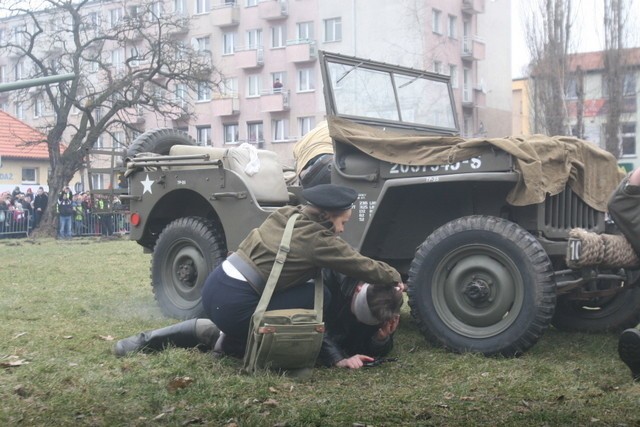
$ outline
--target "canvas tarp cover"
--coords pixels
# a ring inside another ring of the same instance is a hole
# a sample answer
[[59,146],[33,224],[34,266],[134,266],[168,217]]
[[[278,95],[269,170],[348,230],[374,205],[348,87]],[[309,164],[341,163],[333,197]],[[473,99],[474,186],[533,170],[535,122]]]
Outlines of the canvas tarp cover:
[[498,138],[464,138],[456,136],[419,136],[408,134],[394,133],[370,126],[355,123],[346,119],[331,117],[329,121],[330,136],[336,141],[348,144],[373,157],[387,162],[411,165],[435,165],[450,164],[478,156],[490,149],[500,149],[512,155],[520,178],[508,196],[507,201],[516,207],[544,202],[546,194],[555,195],[561,192],[567,185],[590,206],[604,212],[608,199],[624,175],[618,167],[614,156],[590,143],[573,137],[558,136],[552,137],[540,135]]

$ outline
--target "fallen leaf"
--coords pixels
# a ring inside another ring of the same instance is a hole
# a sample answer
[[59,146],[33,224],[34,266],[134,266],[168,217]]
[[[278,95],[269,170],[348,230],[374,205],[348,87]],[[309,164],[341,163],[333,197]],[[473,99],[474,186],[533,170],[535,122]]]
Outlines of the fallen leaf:
[[450,407],[446,404],[437,404],[435,405],[441,408],[447,409]]
[[238,424],[235,422],[231,422],[227,424],[226,423],[225,427],[238,427]]
[[66,335],[68,336],[64,336],[61,338],[66,339],[71,339],[74,337],[71,335]]
[[286,422],[278,422],[272,425],[272,427],[287,427],[288,425],[289,424],[285,421]]
[[485,372],[481,373],[481,376],[484,377],[488,377],[489,375],[489,373],[488,372]]
[[11,339],[16,339],[27,334],[26,332],[22,332],[17,334]]
[[272,387],[270,387],[268,388],[269,392],[276,394],[279,392],[276,388]]
[[167,385],[167,389],[171,392],[175,391],[179,389],[183,389],[187,387],[192,384],[194,380],[190,377],[186,376],[182,377],[176,377],[171,380]]
[[201,418],[197,417],[185,421],[180,424],[183,426],[184,426],[196,424],[203,424],[203,420]]
[[475,401],[475,397],[471,396],[463,396],[459,398],[461,399],[459,400],[464,401]]
[[594,423],[601,421],[599,419],[595,418],[592,417],[590,420],[593,424]]
[[74,366],[78,366],[78,363],[71,362],[70,361],[69,366],[74,367]]
[[[0,362],[0,367],[7,368],[18,367],[29,363],[29,362],[22,359],[13,359],[15,360],[10,360],[7,362]],[[10,358],[12,357],[11,355]]]
[[449,392],[445,392],[444,395],[444,399],[448,400],[452,399],[455,395],[453,393]]
[[268,406],[275,407],[279,405],[278,401],[277,401],[274,399],[269,398],[263,402],[263,405]]
[[105,336],[101,335],[98,335],[99,338],[105,341],[113,341],[115,338],[113,336],[109,335]]
[[524,407],[528,408],[530,407],[529,403],[525,400],[522,400],[521,402]]
[[152,419],[155,421],[160,420],[165,417],[166,413],[162,412],[164,413],[161,413]]

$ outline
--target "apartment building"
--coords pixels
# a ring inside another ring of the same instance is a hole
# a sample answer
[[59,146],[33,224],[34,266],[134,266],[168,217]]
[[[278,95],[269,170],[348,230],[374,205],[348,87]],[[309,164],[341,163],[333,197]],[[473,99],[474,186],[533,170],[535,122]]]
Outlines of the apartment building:
[[[324,118],[325,108],[317,51],[324,50],[432,71],[451,76],[462,135],[467,136],[501,136],[511,133],[510,27],[510,0],[398,0],[393,2],[377,0],[166,0],[154,2],[159,12],[189,17],[189,25],[174,35],[195,49],[209,55],[222,77],[220,85],[201,85],[194,94],[177,87],[176,91],[193,108],[194,118],[167,120],[151,115],[139,118],[139,130],[167,127],[184,129],[203,145],[222,146],[247,142],[276,152],[284,164],[293,164],[292,145]],[[104,0],[93,2],[87,10],[96,22],[105,22],[134,13],[142,0]],[[9,95],[0,99],[0,107],[30,123],[38,124],[38,109],[46,112],[46,106],[33,105],[30,112],[13,103]],[[24,77],[25,72],[9,58],[0,59],[0,79],[7,80]],[[119,135],[105,136],[104,147],[129,142],[136,133],[124,132]],[[19,25],[15,18],[0,20],[0,34],[10,35],[12,26]]]

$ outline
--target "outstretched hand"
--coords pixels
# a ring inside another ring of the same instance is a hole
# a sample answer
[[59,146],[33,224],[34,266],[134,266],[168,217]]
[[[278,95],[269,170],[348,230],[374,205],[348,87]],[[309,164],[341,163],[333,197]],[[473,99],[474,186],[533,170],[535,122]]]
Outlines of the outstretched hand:
[[338,367],[352,369],[358,369],[362,367],[365,362],[370,362],[374,361],[374,358],[364,355],[357,354],[348,358],[343,359],[336,363],[337,368]]

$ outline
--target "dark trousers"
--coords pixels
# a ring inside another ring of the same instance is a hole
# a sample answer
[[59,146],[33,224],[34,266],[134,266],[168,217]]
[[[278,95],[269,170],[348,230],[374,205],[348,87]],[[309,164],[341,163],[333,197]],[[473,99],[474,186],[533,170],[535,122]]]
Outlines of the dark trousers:
[[[260,297],[247,282],[242,281],[229,277],[220,265],[209,275],[203,287],[202,296],[203,307],[209,318],[218,328],[228,336],[246,343],[252,315],[257,307]],[[314,303],[314,282],[307,282],[273,294],[267,310],[289,309],[294,308],[313,309]],[[324,291],[324,307],[328,307],[330,303],[330,294],[325,286]]]

